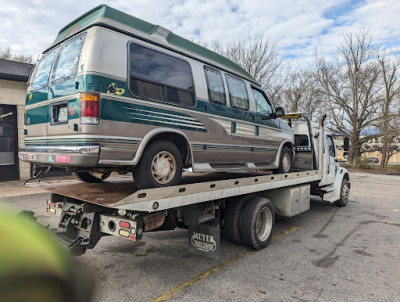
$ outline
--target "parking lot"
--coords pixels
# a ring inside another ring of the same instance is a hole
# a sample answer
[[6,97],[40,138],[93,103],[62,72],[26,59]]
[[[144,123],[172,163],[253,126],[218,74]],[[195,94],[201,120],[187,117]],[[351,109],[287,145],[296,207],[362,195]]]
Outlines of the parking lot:
[[[187,252],[186,230],[178,229],[171,231],[144,234],[143,240],[136,243],[116,237],[104,237],[94,249],[78,258],[92,268],[97,283],[93,301],[162,301],[168,299],[172,301],[376,301],[400,301],[400,176],[392,176],[365,174],[350,174],[351,194],[349,204],[344,208],[338,208],[322,201],[318,198],[312,199],[311,210],[292,218],[277,218],[274,239],[266,249],[259,251],[252,251],[222,239],[220,260],[209,259]],[[58,219],[45,212],[45,203],[50,194],[15,188],[12,194],[7,194],[7,184],[1,184],[2,202],[12,203],[17,209],[29,209],[34,211],[41,222],[55,227]]]

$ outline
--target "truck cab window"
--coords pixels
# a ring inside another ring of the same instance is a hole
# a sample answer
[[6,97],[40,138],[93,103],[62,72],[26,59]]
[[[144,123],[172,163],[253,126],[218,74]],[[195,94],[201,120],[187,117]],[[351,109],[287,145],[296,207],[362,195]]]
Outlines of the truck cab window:
[[237,109],[244,110],[246,110],[245,111],[249,109],[249,100],[247,91],[245,83],[241,80],[228,75],[226,75],[226,80],[228,85],[230,102],[232,107]]
[[330,156],[335,157],[335,146],[333,140],[331,136],[327,136],[327,140],[326,140],[327,142],[330,155]]
[[309,136],[300,134],[295,134],[294,137],[295,139],[294,146],[299,147],[309,146],[309,142],[308,137]]
[[272,107],[267,100],[267,99],[264,93],[261,91],[254,88],[252,88],[252,92],[254,99],[256,107],[256,112],[262,115],[268,116],[272,114],[273,110],[272,111]]

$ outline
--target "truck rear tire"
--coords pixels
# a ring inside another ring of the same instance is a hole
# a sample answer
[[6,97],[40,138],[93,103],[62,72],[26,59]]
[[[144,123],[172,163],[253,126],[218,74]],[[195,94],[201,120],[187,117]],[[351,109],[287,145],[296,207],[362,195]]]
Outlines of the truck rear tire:
[[279,174],[290,173],[292,170],[293,155],[290,149],[286,146],[282,148],[279,161],[279,168],[271,171],[275,174]]
[[348,183],[347,179],[343,178],[340,190],[340,199],[334,202],[337,207],[342,207],[346,206],[349,198],[349,190]]
[[275,215],[272,203],[267,199],[263,197],[255,197],[244,206],[240,219],[240,223],[239,223],[242,241],[245,246],[257,250],[264,248],[268,245],[271,240],[275,224]]
[[250,199],[255,196],[249,195],[245,195],[236,197],[226,203],[224,219],[224,234],[227,239],[231,242],[240,245],[242,244],[241,234],[240,232],[239,223],[242,209],[245,203]]
[[103,182],[106,178],[108,178],[111,173],[106,174],[103,179],[98,178],[90,174],[90,172],[72,172],[72,174],[75,178],[80,180],[84,182],[91,183],[99,183]]
[[182,156],[178,148],[175,144],[165,140],[157,141],[152,143],[146,148],[138,165],[133,170],[133,176],[135,184],[139,189],[152,188],[157,188],[171,186],[178,184],[181,178],[183,166]]

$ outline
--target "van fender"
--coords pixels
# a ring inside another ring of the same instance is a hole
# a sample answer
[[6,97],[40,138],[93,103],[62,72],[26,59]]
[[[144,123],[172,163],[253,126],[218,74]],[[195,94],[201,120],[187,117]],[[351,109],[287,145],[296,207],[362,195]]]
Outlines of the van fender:
[[[288,143],[290,143],[293,147],[293,142],[291,140],[287,139],[285,139],[281,144],[279,148],[275,159],[271,164],[271,169],[278,168],[279,168],[279,163],[280,155],[284,145]],[[292,153],[294,159],[294,152],[292,147]]]
[[177,134],[181,136],[185,139],[192,163],[193,165],[193,156],[192,147],[190,143],[188,138],[185,133],[176,129],[161,127],[162,128],[157,128],[150,131],[144,136],[139,145],[134,157],[131,161],[132,166],[133,165],[137,165],[144,151],[151,140],[156,136],[160,134],[164,134],[171,133]]

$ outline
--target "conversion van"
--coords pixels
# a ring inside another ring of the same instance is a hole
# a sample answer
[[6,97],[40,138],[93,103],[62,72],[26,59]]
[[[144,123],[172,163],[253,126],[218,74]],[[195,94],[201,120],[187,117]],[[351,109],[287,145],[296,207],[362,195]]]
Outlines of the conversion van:
[[139,188],[167,186],[177,184],[180,180],[182,169],[191,167],[194,172],[270,169],[280,173],[290,172],[293,155],[293,135],[290,127],[278,117],[285,114],[281,107],[275,109],[260,86],[245,70],[226,58],[181,37],[160,26],[154,25],[101,4],[61,29],[53,44],[44,52],[30,78],[26,101],[25,132],[25,147],[20,150],[20,159],[36,164],[64,167],[82,180],[88,182],[102,182],[113,171],[124,173],[132,172],[136,184]]

